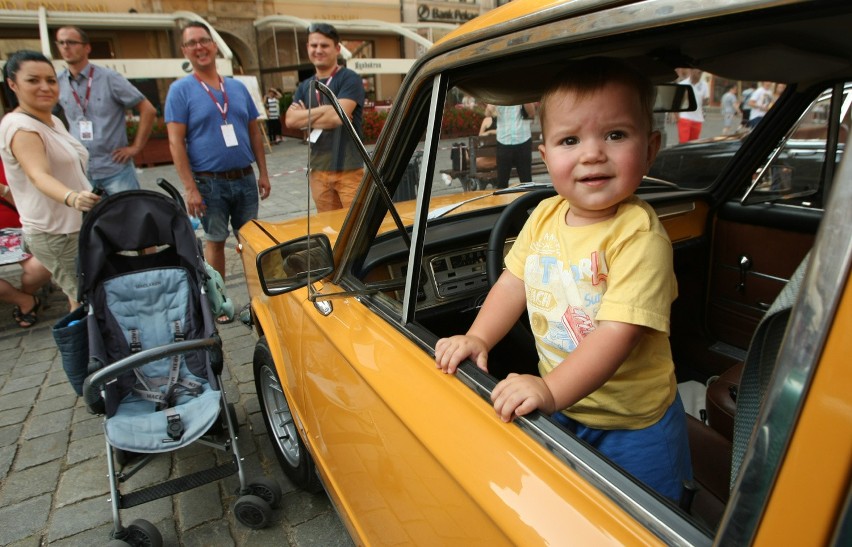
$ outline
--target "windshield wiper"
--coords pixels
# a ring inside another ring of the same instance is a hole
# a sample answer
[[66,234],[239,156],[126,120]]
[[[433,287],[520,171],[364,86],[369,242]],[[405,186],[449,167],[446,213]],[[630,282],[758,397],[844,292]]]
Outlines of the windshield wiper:
[[468,203],[496,195],[529,191],[539,189],[553,188],[549,183],[531,183],[523,183],[505,188],[496,190],[490,193],[473,197],[459,202],[435,209],[429,212],[427,216],[428,221],[434,220],[440,218],[450,212]]
[[372,177],[374,184],[379,191],[408,249],[411,247],[411,240],[393,203],[391,195],[372,162],[372,159],[357,134],[351,121],[342,108],[333,92],[323,83],[314,80],[310,83],[329,99],[330,104],[341,120],[343,126],[350,137],[357,145],[357,149]]

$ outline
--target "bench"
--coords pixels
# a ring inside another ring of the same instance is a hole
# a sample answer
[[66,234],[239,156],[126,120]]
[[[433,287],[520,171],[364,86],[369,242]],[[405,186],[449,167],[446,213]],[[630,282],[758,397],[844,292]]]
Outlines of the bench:
[[[458,179],[465,191],[481,189],[485,189],[489,183],[493,185],[497,177],[496,161],[491,162],[493,166],[485,169],[476,167],[476,158],[491,158],[496,160],[497,141],[495,135],[469,136],[466,149],[462,146],[453,150],[454,156],[454,168],[442,170],[441,173],[448,176],[452,179]],[[538,146],[541,142],[540,133],[533,133],[532,175],[539,175],[548,173],[546,167],[538,152]],[[509,178],[518,176],[514,167]]]

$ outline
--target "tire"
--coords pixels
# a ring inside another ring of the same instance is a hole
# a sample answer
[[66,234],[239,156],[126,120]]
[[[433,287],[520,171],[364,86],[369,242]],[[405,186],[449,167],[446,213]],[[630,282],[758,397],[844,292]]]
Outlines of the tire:
[[253,362],[254,366],[255,387],[269,438],[283,471],[294,484],[305,491],[316,493],[322,490],[322,486],[317,475],[314,463],[301,437],[294,421],[270,352],[266,338],[262,337],[256,345]]
[[238,498],[233,507],[235,518],[243,525],[253,529],[261,529],[267,527],[271,519],[272,510],[268,503],[263,499],[257,496],[251,495],[246,495]]
[[159,531],[154,525],[147,521],[142,519],[136,519],[127,528],[127,536],[126,541],[131,545],[139,547],[162,547],[163,543],[162,537]]
[[266,477],[259,477],[252,482],[248,487],[251,494],[264,499],[270,506],[273,509],[277,508],[282,498],[282,493],[279,484],[275,481]]

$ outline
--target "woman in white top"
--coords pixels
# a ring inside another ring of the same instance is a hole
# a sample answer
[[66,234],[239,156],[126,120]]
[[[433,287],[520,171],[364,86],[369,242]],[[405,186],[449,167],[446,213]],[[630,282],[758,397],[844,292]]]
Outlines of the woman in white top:
[[51,113],[58,100],[58,85],[54,68],[48,59],[38,52],[22,50],[10,56],[4,68],[4,81],[14,95],[8,98],[16,107],[0,121],[0,154],[4,163],[8,182],[19,212],[27,250],[45,265],[68,298],[71,309],[77,308],[76,262],[78,238],[82,220],[81,213],[90,210],[100,198],[92,192],[84,170],[88,160],[88,151],[69,134],[60,120]]

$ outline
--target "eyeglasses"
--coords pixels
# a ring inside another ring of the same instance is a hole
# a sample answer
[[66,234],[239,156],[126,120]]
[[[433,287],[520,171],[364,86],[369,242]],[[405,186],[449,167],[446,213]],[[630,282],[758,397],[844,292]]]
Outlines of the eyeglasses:
[[204,37],[197,40],[190,40],[183,43],[181,47],[190,48],[194,48],[199,45],[204,46],[208,46],[214,42],[212,38]]
[[329,38],[333,39],[335,42],[339,42],[339,35],[336,29],[332,25],[324,23],[312,23],[308,28],[308,33],[319,33],[324,35]]
[[58,47],[68,46],[70,47],[80,45],[85,43],[85,42],[74,40],[56,40],[55,43]]

